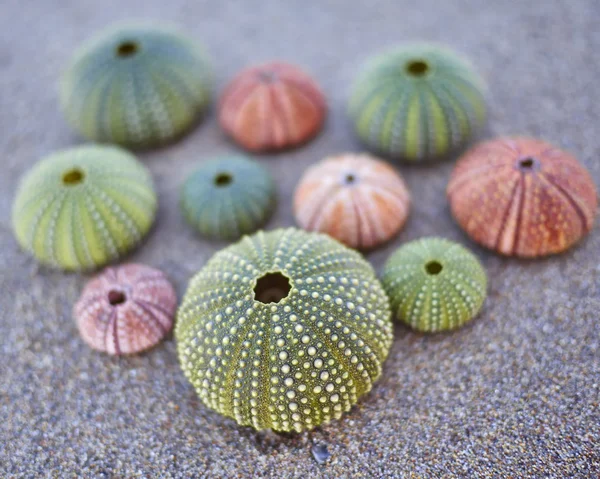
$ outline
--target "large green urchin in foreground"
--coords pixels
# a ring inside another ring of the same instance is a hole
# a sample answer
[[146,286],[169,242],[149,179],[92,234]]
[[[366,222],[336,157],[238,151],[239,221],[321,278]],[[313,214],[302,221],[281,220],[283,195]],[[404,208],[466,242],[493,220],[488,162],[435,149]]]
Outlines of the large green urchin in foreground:
[[97,142],[116,143],[132,147],[148,147],[162,144],[180,135],[191,126],[208,105],[210,98],[211,75],[206,57],[202,49],[190,39],[168,29],[146,26],[131,26],[111,29],[84,45],[76,54],[61,80],[61,103],[69,123],[84,136]]
[[466,60],[451,50],[437,45],[420,43],[402,46],[377,56],[367,64],[354,86],[351,97],[349,112],[357,134],[366,145],[375,152],[394,158],[415,161],[438,157],[464,144],[486,120],[486,108],[484,96],[484,82]]
[[422,332],[432,332],[448,330],[457,328],[473,318],[479,311],[486,297],[487,277],[484,269],[475,256],[460,244],[441,238],[426,238],[408,243],[400,247],[390,258],[385,265],[382,280],[383,285],[390,299],[392,312],[395,318]]
[[243,156],[228,156],[214,159],[204,164],[187,178],[183,186],[181,196],[181,207],[188,223],[203,235],[211,238],[230,239],[237,239],[241,236],[255,231],[266,222],[273,212],[276,201],[275,184],[268,170],[258,163]]
[[388,300],[370,265],[357,253],[328,236],[290,228],[258,233],[218,252],[191,281],[178,312],[175,333],[182,368],[205,404],[224,415],[234,418],[239,424],[282,431],[302,431],[339,417],[371,389],[373,383],[380,375],[392,341],[392,329]]
[[23,178],[18,188],[12,211],[13,228],[19,244],[44,264],[67,270],[78,270],[95,268],[114,260],[134,248],[152,226],[158,202],[150,173],[133,155],[119,148],[107,146],[83,146],[60,151],[50,155],[38,162]]

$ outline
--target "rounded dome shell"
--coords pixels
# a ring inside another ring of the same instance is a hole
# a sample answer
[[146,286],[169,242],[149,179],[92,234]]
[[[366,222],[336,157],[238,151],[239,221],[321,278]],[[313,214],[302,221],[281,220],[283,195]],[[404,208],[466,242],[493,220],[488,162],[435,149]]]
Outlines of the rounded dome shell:
[[367,64],[353,87],[349,110],[357,135],[371,150],[392,158],[418,161],[441,156],[462,145],[482,126],[486,119],[485,88],[483,80],[465,59],[450,49],[434,44],[419,43],[403,45],[377,56]]
[[211,73],[206,57],[200,46],[174,30],[141,25],[112,28],[86,43],[77,53],[61,79],[61,105],[68,121],[81,135],[96,142],[121,144],[131,147],[148,147],[162,144],[179,136],[188,129],[205,110],[210,100]]
[[148,232],[154,220],[157,206],[157,199],[150,173],[133,155],[119,148],[108,146],[81,146],[60,151],[50,155],[41,160],[23,177],[18,188],[12,211],[13,228],[19,244],[44,264],[68,270],[91,269],[105,264],[121,256],[135,247]]
[[243,425],[248,425],[258,429],[270,428],[278,431],[305,430],[339,417],[370,389],[380,374],[392,341],[392,330],[388,300],[370,265],[357,253],[325,235],[290,228],[258,233],[220,251],[191,280],[178,312],[175,332],[182,369],[206,405]]

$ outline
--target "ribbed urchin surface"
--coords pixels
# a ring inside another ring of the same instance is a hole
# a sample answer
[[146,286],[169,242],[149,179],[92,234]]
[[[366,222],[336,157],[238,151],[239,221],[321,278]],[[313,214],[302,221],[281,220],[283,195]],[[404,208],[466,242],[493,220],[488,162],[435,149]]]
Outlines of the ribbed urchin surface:
[[133,155],[117,147],[105,146],[82,146],[59,151],[40,160],[21,180],[13,203],[12,216],[13,229],[19,244],[43,264],[68,270],[92,269],[116,259],[136,246],[149,230],[154,220],[157,204],[157,199],[150,173]]
[[307,141],[321,129],[327,110],[325,98],[319,86],[306,72],[294,65],[278,61],[274,61],[245,69],[238,74],[224,90],[219,103],[219,122],[224,131],[243,147],[251,151],[274,151],[297,146]]
[[598,207],[597,189],[590,174],[573,155],[543,140],[523,137],[504,137],[480,143],[464,154],[457,164],[450,178],[447,188],[447,194],[453,216],[470,237],[477,242],[504,255],[527,257],[539,257],[562,252],[575,244],[592,229]]
[[325,235],[290,228],[255,234],[217,253],[191,281],[178,312],[175,332],[181,366],[202,400],[209,407],[236,420],[239,424],[261,429],[269,428],[279,431],[302,431],[338,418],[371,389],[373,383],[380,375],[393,338],[388,300],[370,265],[357,253]]
[[88,282],[74,307],[73,312],[80,333],[85,342],[92,348],[112,355],[133,354],[143,351],[156,345],[170,332],[177,304],[177,297],[174,289],[164,274],[159,270],[141,264],[128,264],[108,268]]
[[350,247],[366,249],[374,247],[388,240],[398,233],[407,220],[410,208],[410,195],[402,177],[389,164],[367,154],[342,154],[329,157],[310,167],[303,175],[294,194],[294,214],[297,222],[304,230],[325,232]]
[[402,45],[376,56],[366,64],[353,88],[350,101],[349,112],[357,134],[370,149],[393,158],[417,161],[441,156],[465,143],[482,125],[486,120],[485,87],[483,80],[466,59],[442,45],[422,43]]
[[266,222],[273,212],[276,204],[276,193],[275,184],[269,171],[257,162],[240,155],[216,158],[204,164],[189,176],[182,188],[180,204],[186,220],[201,234],[211,238],[236,239],[245,234],[253,232]]
[[148,147],[162,144],[180,135],[189,128],[209,104],[211,89],[211,75],[207,58],[202,48],[192,40],[172,29],[160,27],[141,26],[121,26],[108,29],[86,43],[76,54],[62,77],[60,86],[62,107],[71,126],[88,139],[100,142],[116,143],[133,147]]
[[425,238],[408,243],[400,247],[385,264],[382,280],[384,288],[389,296],[393,315],[399,320],[420,331],[427,332],[443,331],[457,328],[473,318],[480,310],[486,297],[487,277],[484,269],[475,256],[460,244],[441,238]]

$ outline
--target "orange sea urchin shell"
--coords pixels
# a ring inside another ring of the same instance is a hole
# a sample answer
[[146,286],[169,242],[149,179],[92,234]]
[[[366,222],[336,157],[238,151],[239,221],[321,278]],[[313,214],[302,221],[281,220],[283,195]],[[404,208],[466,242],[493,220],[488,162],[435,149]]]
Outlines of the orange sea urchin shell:
[[248,150],[253,151],[270,151],[288,148],[303,143],[316,134],[323,123],[326,111],[326,106],[323,94],[310,76],[295,66],[279,62],[272,62],[243,70],[232,80],[221,97],[219,108],[219,120],[222,127],[235,141]]
[[462,228],[477,242],[502,254],[526,257],[537,257],[562,252],[575,243],[591,229],[597,211],[597,197],[596,188],[590,175],[584,167],[570,154],[540,140],[528,138],[503,138],[481,143],[466,153],[458,162],[451,176],[447,191],[452,213]]
[[82,338],[93,348],[112,355],[131,354],[145,350],[157,344],[172,328],[177,299],[174,289],[161,271],[143,265],[128,264],[123,266],[107,268],[87,284],[74,308],[74,315]]
[[408,216],[410,205],[410,197],[404,182],[398,173],[388,164],[365,154],[345,154],[326,158],[308,169],[303,176],[296,190],[294,200],[294,210],[297,223],[306,230],[323,232],[352,247],[366,249],[371,248],[391,238],[402,228]]

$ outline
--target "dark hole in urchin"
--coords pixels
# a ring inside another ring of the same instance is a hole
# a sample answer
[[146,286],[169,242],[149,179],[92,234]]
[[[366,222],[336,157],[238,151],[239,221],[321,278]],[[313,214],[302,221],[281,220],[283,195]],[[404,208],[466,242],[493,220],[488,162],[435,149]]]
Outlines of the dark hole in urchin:
[[116,51],[117,56],[124,58],[132,56],[136,54],[139,50],[139,46],[136,42],[132,41],[124,41],[117,46]]
[[70,186],[76,185],[82,183],[84,179],[85,175],[81,170],[77,168],[72,168],[74,169],[69,170],[64,173],[62,178],[63,184]]
[[432,275],[438,275],[443,269],[443,265],[439,262],[435,260],[433,260],[426,263],[425,268],[427,274]]
[[291,289],[291,285],[288,277],[279,272],[275,272],[271,273],[267,273],[258,279],[254,288],[254,292],[255,300],[265,304],[272,303],[278,303],[288,295]]
[[530,171],[535,169],[538,167],[539,163],[537,159],[533,157],[524,157],[526,158],[519,159],[517,163],[518,167],[521,171]]
[[275,72],[267,70],[263,70],[258,73],[258,75],[259,79],[264,82],[268,83],[276,81],[277,77],[277,75]]
[[349,185],[355,183],[357,179],[355,175],[351,173],[349,173],[345,175],[344,179],[344,183]]
[[227,173],[223,172],[225,173],[220,173],[215,176],[214,180],[214,184],[219,187],[223,187],[228,185],[232,183],[233,181],[233,177],[231,174]]
[[413,76],[418,77],[425,75],[430,69],[428,63],[422,60],[411,60],[406,65],[406,69],[407,73]]
[[123,304],[126,300],[126,296],[124,292],[117,290],[110,290],[108,293],[108,300],[110,305],[115,306],[121,304]]

